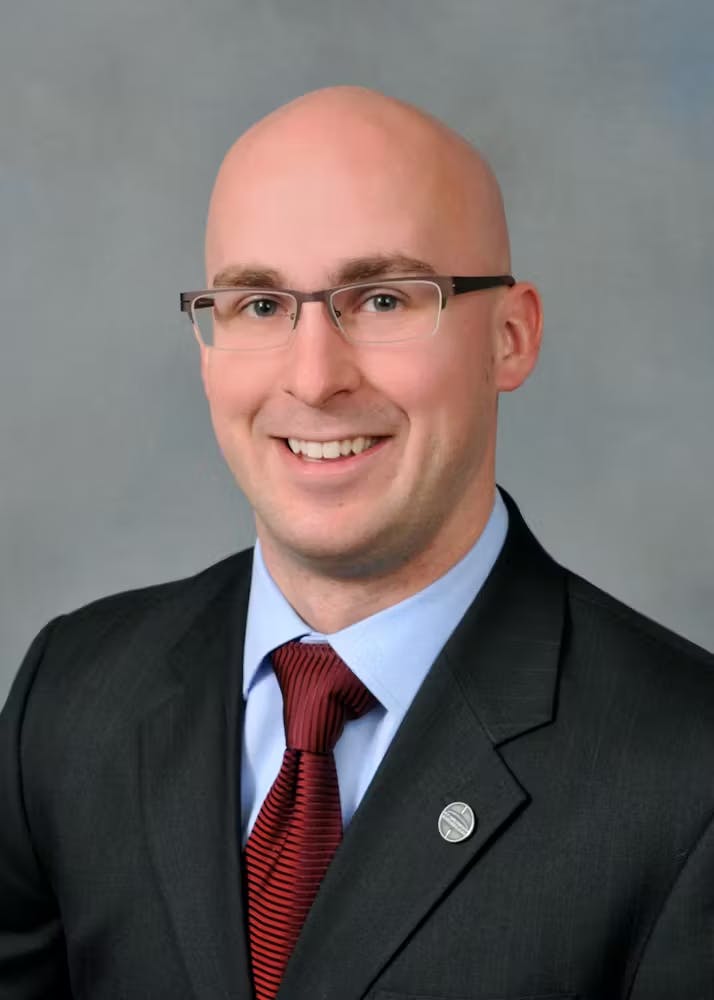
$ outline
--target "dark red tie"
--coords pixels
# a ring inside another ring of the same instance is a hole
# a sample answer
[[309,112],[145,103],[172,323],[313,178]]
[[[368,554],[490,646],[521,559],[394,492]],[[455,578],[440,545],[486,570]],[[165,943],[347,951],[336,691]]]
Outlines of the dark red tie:
[[341,807],[333,750],[347,720],[361,716],[376,704],[375,698],[328,644],[288,643],[273,652],[272,663],[283,694],[286,747],[280,771],[261,808],[245,848],[248,889],[249,940],[257,1000],[274,1000],[286,965],[321,882],[342,837]]

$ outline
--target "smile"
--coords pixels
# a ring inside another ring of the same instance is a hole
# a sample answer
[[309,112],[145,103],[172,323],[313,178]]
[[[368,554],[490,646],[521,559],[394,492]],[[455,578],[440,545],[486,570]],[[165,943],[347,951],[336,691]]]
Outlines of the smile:
[[288,438],[286,442],[291,451],[295,454],[314,460],[332,460],[347,456],[360,454],[373,446],[383,438],[373,437],[357,436],[359,437],[324,442],[312,441],[293,438]]

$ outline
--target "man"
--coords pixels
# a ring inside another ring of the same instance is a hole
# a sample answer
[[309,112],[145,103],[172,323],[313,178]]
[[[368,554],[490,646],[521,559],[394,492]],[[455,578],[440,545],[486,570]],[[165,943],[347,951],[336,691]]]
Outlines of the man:
[[[537,363],[542,309],[535,287],[510,279],[509,244],[499,188],[488,166],[464,140],[414,108],[357,87],[308,94],[255,125],[227,153],[211,199],[206,240],[207,288],[181,298],[199,337],[202,376],[220,448],[255,512],[258,545],[188,580],[112,597],[49,624],[31,648],[1,718],[0,997],[180,998],[279,997],[283,1000],[584,998],[646,1000],[703,1000],[714,996],[714,689],[711,656],[629,610],[553,562],[530,534],[512,500],[494,486],[498,394],[520,386]],[[322,724],[339,700],[332,741],[308,747],[293,733]],[[319,700],[337,673],[355,696]],[[305,723],[309,699],[321,703]]]

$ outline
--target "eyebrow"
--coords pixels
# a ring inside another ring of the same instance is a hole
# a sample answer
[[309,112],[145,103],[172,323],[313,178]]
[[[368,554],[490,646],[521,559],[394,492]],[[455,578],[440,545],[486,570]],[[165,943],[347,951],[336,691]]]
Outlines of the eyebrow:
[[[335,286],[369,280],[389,275],[394,276],[412,274],[434,275],[436,272],[433,266],[424,260],[397,252],[385,254],[379,254],[345,259],[329,276],[330,284]],[[222,269],[214,275],[212,287],[228,286],[278,289],[286,286],[282,276],[276,269],[250,265],[233,265]]]
[[348,259],[335,271],[331,272],[330,279],[335,284],[347,284],[389,275],[393,276],[409,274],[421,274],[432,275],[436,273],[432,265],[425,261],[399,253],[389,253]]
[[251,266],[232,265],[222,269],[213,276],[212,287],[228,286],[233,287],[278,288],[282,285],[280,273],[274,269]]

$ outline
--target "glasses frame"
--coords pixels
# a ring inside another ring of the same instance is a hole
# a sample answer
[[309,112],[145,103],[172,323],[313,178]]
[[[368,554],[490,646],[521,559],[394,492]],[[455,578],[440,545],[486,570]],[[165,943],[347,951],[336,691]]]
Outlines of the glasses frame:
[[[324,302],[331,322],[343,337],[353,343],[378,343],[382,341],[355,340],[340,324],[338,313],[333,304],[334,296],[341,292],[359,288],[418,281],[437,287],[440,293],[439,313],[433,330],[421,340],[435,334],[439,326],[442,312],[451,296],[503,286],[512,287],[517,281],[511,274],[487,276],[449,276],[420,274],[406,276],[375,278],[369,281],[361,281],[308,292],[303,292],[295,289],[245,286],[217,286],[212,288],[180,293],[180,311],[187,314],[199,343],[214,350],[242,353],[257,350],[268,350],[287,345],[299,321],[303,302]],[[240,348],[219,348],[205,343],[195,313],[197,309],[210,308],[213,304],[212,297],[214,292],[248,290],[256,294],[285,294],[291,296],[296,303],[290,332],[285,340],[270,347]],[[394,343],[400,341],[383,341],[383,343]]]

